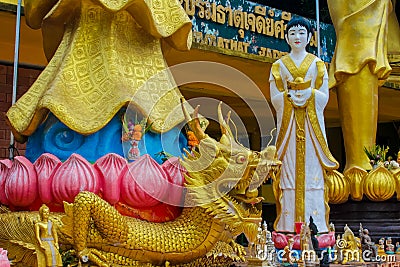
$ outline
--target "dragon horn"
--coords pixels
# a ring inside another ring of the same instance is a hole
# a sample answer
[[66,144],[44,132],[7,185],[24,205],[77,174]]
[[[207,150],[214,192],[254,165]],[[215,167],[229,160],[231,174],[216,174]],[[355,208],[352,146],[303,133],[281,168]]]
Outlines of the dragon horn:
[[276,148],[274,144],[271,147],[271,144],[273,140],[274,136],[273,134],[276,130],[276,128],[273,128],[270,132],[270,139],[267,145],[267,146],[259,153],[265,157],[267,157],[268,153],[268,152],[272,152],[272,147]]
[[218,117],[221,130],[222,134],[228,135],[228,136],[233,138],[233,135],[229,126],[227,123],[230,119],[230,113],[228,113],[227,121],[226,122],[223,118],[221,104],[222,106],[222,102],[221,100],[218,106]]
[[194,133],[198,140],[201,140],[205,138],[206,136],[200,125],[200,121],[198,115],[199,105],[195,107],[193,114],[193,119],[187,110],[185,106],[185,102],[186,102],[184,98],[181,98],[181,105],[184,116],[186,121],[189,126],[189,127]]
[[226,120],[225,120],[227,124],[229,124],[231,115],[231,110],[229,110],[226,117]]

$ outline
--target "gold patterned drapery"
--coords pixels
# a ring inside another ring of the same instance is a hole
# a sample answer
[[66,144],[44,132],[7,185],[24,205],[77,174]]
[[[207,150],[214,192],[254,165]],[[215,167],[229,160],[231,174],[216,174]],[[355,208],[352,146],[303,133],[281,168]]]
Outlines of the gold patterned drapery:
[[126,0],[71,0],[47,1],[25,0],[25,8],[27,23],[34,28],[43,28],[45,54],[50,60],[48,65],[25,95],[23,95],[7,113],[7,117],[16,134],[30,136],[50,111],[71,129],[82,134],[90,134],[96,132],[107,124],[120,108],[131,102],[137,108],[153,123],[153,130],[160,132],[169,130],[184,119],[181,110],[172,108],[180,105],[181,95],[169,71],[161,50],[160,39],[164,38],[169,44],[178,49],[189,49],[191,42],[191,23],[181,6],[178,0],[163,0],[159,1],[145,0],[140,1]]
[[376,75],[381,80],[385,80],[390,74],[391,68],[387,59],[387,45],[386,38],[388,29],[387,22],[392,5],[390,0],[365,0],[359,1],[335,0],[328,2],[330,12],[335,29],[337,38],[336,44],[335,53],[329,68],[329,87],[332,88],[344,80],[347,75],[359,73],[364,66],[368,65],[372,73]]

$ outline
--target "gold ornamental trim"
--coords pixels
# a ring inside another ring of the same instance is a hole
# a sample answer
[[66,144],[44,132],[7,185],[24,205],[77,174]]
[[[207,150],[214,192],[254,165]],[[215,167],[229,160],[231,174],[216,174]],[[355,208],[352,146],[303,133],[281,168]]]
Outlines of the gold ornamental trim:
[[280,64],[277,60],[277,62],[273,63],[271,69],[272,74],[275,80],[275,83],[279,91],[282,92],[284,91],[284,86],[281,75],[280,74]]
[[375,201],[384,201],[389,199],[393,196],[396,191],[396,182],[394,177],[392,173],[383,166],[379,166],[370,172],[366,175],[362,184],[364,195],[366,195],[370,200]]
[[329,216],[330,212],[329,199],[329,190],[326,190],[326,184],[324,187],[324,198],[325,214],[325,223],[328,229],[330,228],[329,225]]
[[[284,107],[283,116],[280,129],[278,134],[276,146],[280,151],[281,146],[282,146],[285,134],[286,133],[289,126],[290,119],[292,115],[292,109],[291,111],[292,104],[287,95],[287,91],[284,94]],[[285,155],[288,146],[288,142],[286,142],[285,146],[282,150],[281,155]],[[281,158],[280,156],[279,160],[283,160],[282,156]],[[287,134],[290,135],[290,133]]]
[[307,89],[311,87],[311,80],[304,81],[303,78],[299,77],[298,77],[293,81],[287,81],[287,87],[288,89],[297,90],[303,90]]
[[322,150],[325,155],[330,161],[334,163],[334,166],[326,166],[321,162],[320,162],[324,169],[329,170],[334,170],[338,168],[339,167],[339,163],[337,161],[333,156],[330,151],[328,146],[321,129],[318,122],[318,118],[316,113],[315,100],[314,102],[315,94],[315,89],[312,90],[312,95],[309,99],[313,98],[313,101],[309,101],[310,103],[309,102],[308,116],[310,120],[312,128],[315,133],[316,138]]
[[350,194],[352,199],[358,201],[362,200],[363,194],[363,189],[362,184],[364,179],[368,173],[367,172],[367,171],[359,167],[353,167],[344,172],[344,176],[348,178],[350,185]]
[[295,79],[298,77],[305,79],[306,74],[310,67],[312,63],[316,57],[315,55],[308,53],[298,68],[296,65],[289,55],[286,55],[281,58],[282,62],[286,67],[293,77]]
[[278,229],[277,226],[280,216],[281,218],[282,208],[281,202],[282,196],[282,190],[280,184],[281,173],[281,169],[279,169],[279,170],[273,181],[272,186],[273,184],[273,190],[276,202],[276,211],[277,215],[276,219],[274,223],[274,229]]
[[315,82],[315,89],[319,89],[322,86],[326,68],[325,67],[325,63],[322,61],[318,61],[316,62],[317,70],[317,76]]
[[295,108],[294,112],[295,116],[294,116],[296,123],[296,178],[295,182],[296,186],[295,191],[295,221],[301,221],[305,219],[305,183],[305,147],[306,142],[305,135],[305,128],[306,108]]
[[346,177],[341,173],[336,170],[332,170],[334,171],[326,171],[324,176],[325,184],[325,190],[327,190],[329,203],[334,204],[341,204],[347,202],[350,194],[350,183],[347,177]]
[[[152,125],[154,132],[166,132],[184,120],[181,109],[173,109],[180,106],[181,94],[165,62],[160,43],[160,38],[164,38],[169,44],[178,49],[187,50],[191,39],[191,23],[178,1],[144,1],[136,6],[134,0],[116,0],[82,1],[78,10],[69,0],[49,1],[25,0],[25,15],[28,25],[35,29],[42,28],[46,55],[51,60],[31,87],[7,112],[8,121],[18,136],[18,140],[33,133],[46,117],[49,111],[72,130],[85,135],[91,134],[103,128],[117,113],[121,108],[132,104]],[[116,34],[111,25],[117,25],[125,30],[123,35]],[[189,112],[194,110],[187,104]]]

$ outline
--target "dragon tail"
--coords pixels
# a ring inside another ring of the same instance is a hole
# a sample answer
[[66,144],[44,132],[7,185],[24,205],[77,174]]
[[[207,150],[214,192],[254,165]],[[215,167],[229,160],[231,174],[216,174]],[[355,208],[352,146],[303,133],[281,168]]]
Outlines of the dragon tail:
[[0,246],[8,251],[8,257],[12,259],[13,266],[38,266],[38,262],[44,260],[44,255],[38,251],[39,245],[35,236],[35,224],[39,218],[37,213],[19,212],[21,213],[6,213],[0,214],[0,229],[5,229],[0,232]]

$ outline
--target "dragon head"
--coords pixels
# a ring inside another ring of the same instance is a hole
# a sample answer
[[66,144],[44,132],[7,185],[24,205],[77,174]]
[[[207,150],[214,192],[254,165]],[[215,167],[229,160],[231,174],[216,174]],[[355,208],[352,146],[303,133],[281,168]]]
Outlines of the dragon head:
[[234,236],[244,232],[250,242],[256,238],[258,225],[261,220],[261,212],[255,205],[264,199],[258,196],[258,188],[269,178],[271,171],[275,171],[280,162],[276,158],[276,150],[274,146],[269,146],[260,152],[253,151],[245,147],[236,140],[229,126],[230,116],[230,111],[225,121],[223,117],[220,103],[218,107],[218,117],[222,135],[219,142],[210,137],[202,130],[198,116],[199,105],[196,107],[192,118],[182,105],[186,120],[189,126],[199,140],[199,144],[196,151],[187,152],[181,164],[189,171],[186,177],[187,203],[205,208],[215,218],[224,222]]

